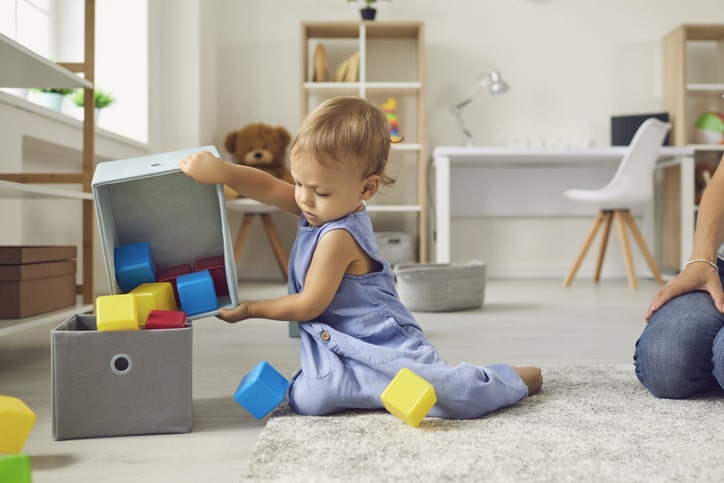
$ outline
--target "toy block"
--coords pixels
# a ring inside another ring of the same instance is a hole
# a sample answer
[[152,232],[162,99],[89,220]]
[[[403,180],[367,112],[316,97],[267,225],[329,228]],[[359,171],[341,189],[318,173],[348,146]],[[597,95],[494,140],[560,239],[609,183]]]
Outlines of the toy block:
[[150,311],[145,322],[145,328],[150,330],[157,329],[163,329],[184,328],[188,326],[187,321],[187,316],[185,312],[181,311],[163,310],[155,309]]
[[96,298],[96,327],[98,331],[116,331],[137,330],[139,327],[139,322],[137,302],[137,297],[132,294],[114,295],[100,296]]
[[224,255],[219,255],[200,259],[195,261],[194,266],[194,271],[209,270],[213,280],[217,296],[228,295],[228,286],[226,278],[226,273],[224,259]]
[[177,279],[177,287],[181,304],[181,308],[189,315],[195,315],[216,310],[218,307],[218,303],[212,277],[208,270],[206,270],[179,276]]
[[136,300],[138,314],[139,327],[143,328],[150,312],[155,309],[172,311],[177,308],[172,285],[168,282],[154,282],[152,283],[145,283],[138,286],[129,293],[135,296]]
[[417,427],[437,401],[434,388],[430,383],[407,368],[402,368],[392,380],[381,395],[381,399],[386,409],[410,426]]
[[288,385],[287,379],[277,371],[266,361],[262,361],[242,379],[234,395],[236,402],[244,408],[257,419],[261,419],[271,412],[275,407],[279,405],[285,396]]
[[[16,397],[0,395],[0,453],[15,454],[21,451],[36,420],[36,415],[23,401]],[[7,480],[0,478],[0,481],[13,481]]]
[[157,274],[157,266],[153,258],[148,241],[118,246],[114,250],[114,259],[116,278],[123,292],[125,293],[129,292],[136,287],[144,283],[155,282]]
[[32,483],[31,472],[31,461],[27,454],[12,454],[14,455],[0,456],[0,481],[10,483]]
[[172,284],[173,289],[176,302],[176,307],[180,307],[181,303],[179,298],[176,284],[176,280],[178,276],[192,272],[191,265],[189,264],[182,264],[171,267],[159,268],[157,272],[157,282],[168,282]]

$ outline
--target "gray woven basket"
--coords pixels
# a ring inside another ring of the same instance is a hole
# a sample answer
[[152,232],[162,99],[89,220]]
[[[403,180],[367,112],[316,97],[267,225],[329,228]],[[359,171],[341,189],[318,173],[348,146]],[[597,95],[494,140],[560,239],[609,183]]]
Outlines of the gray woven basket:
[[479,261],[473,261],[463,264],[399,264],[394,267],[398,293],[403,303],[412,311],[429,312],[442,312],[478,308],[482,306],[484,298],[486,271],[486,265]]

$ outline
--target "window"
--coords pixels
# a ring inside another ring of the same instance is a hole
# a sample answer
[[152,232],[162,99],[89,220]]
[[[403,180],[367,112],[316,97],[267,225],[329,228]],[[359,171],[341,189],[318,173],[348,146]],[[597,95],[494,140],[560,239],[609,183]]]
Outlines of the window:
[[[148,143],[148,9],[147,0],[96,0],[95,88],[110,93],[115,99],[115,104],[97,114],[97,123],[99,127],[140,142]],[[83,59],[84,0],[0,0],[0,32],[50,60],[74,62]],[[67,99],[63,107],[64,113],[77,117],[82,116],[82,110]]]

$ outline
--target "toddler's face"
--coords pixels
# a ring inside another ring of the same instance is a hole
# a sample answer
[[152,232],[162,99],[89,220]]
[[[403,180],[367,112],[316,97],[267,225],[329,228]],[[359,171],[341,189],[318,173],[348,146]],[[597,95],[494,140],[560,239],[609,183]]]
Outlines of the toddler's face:
[[365,180],[358,171],[342,163],[336,166],[324,166],[311,156],[302,152],[291,156],[290,162],[291,172],[295,185],[295,197],[297,204],[310,225],[317,226],[343,217],[362,208],[363,194],[365,190]]

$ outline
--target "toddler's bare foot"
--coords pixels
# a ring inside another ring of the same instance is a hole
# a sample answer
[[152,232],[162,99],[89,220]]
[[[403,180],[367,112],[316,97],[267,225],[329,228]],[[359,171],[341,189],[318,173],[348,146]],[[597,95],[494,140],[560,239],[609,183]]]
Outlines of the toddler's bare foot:
[[517,372],[528,388],[529,395],[536,394],[541,389],[543,382],[542,374],[540,368],[531,366],[525,367],[512,367]]

